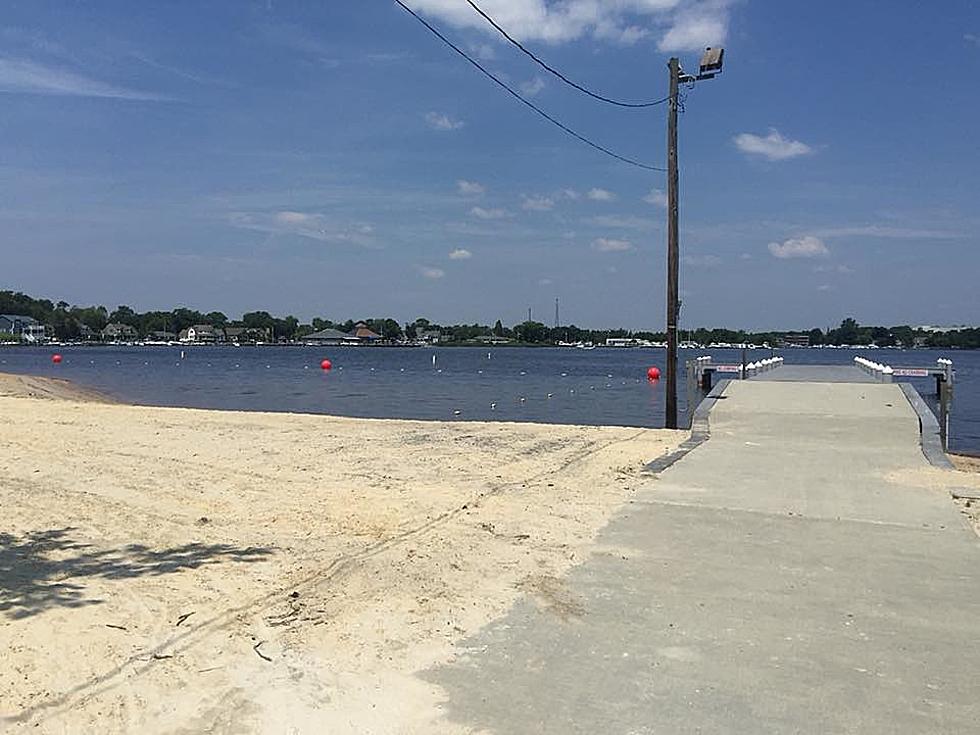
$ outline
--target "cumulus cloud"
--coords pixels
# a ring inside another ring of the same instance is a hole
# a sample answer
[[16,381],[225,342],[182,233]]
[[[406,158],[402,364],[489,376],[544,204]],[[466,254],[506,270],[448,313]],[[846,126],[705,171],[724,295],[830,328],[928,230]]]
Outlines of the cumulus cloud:
[[425,115],[425,120],[432,129],[442,131],[451,131],[461,129],[465,124],[463,121],[455,119],[443,113],[430,112]]
[[660,189],[652,189],[647,195],[643,197],[643,201],[650,204],[663,208],[666,208],[668,202],[666,193]]
[[788,159],[812,153],[813,149],[803,142],[786,138],[773,127],[765,137],[749,133],[738,134],[733,140],[737,148],[746,154],[760,156],[770,161],[776,161]]
[[606,202],[612,201],[616,198],[615,194],[607,190],[599,188],[592,188],[587,194],[587,196],[590,200]]
[[723,45],[727,35],[728,21],[727,2],[712,2],[690,3],[678,8],[672,19],[672,24],[658,42],[658,49],[662,52],[700,51],[705,48]]
[[[546,0],[485,0],[480,4],[496,21],[519,39],[525,41],[541,41],[554,44],[573,41],[587,36],[626,45],[634,43],[655,34],[661,52],[699,50],[708,45],[721,45],[724,41],[728,30],[731,0],[567,0],[559,3]],[[492,35],[497,33],[465,3],[454,0],[408,0],[408,4],[416,10],[460,28],[473,28]]]
[[482,207],[476,206],[469,211],[471,215],[480,219],[487,220],[493,220],[506,218],[510,215],[506,210],[498,208],[487,209]]
[[621,239],[601,238],[594,240],[592,245],[594,249],[600,252],[625,252],[633,249],[633,245],[630,241]]
[[972,33],[965,33],[963,39],[980,47],[980,34]]
[[452,260],[463,260],[468,259],[472,257],[472,252],[466,249],[462,248],[456,248],[449,253],[448,257]]
[[829,250],[820,238],[812,236],[804,236],[799,238],[790,238],[781,243],[773,242],[768,245],[769,252],[775,257],[780,259],[825,257],[829,255]]
[[552,198],[544,196],[524,196],[522,205],[523,209],[531,211],[547,211],[553,208],[554,204],[554,200]]
[[485,193],[485,188],[481,183],[465,180],[457,180],[457,189],[460,194],[468,196],[477,196]]
[[434,280],[443,278],[445,275],[445,271],[439,268],[424,266],[419,266],[419,273],[425,278]]
[[561,195],[567,199],[572,200],[577,200],[580,198],[580,194],[575,190],[568,188],[561,190]]

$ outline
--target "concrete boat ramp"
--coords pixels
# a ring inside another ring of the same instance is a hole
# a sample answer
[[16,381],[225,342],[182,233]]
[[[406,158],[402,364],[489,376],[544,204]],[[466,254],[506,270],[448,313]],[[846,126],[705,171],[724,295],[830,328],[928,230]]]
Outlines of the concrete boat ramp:
[[770,379],[728,383],[709,412],[710,438],[651,479],[599,537],[593,554],[542,599],[524,599],[505,617],[465,643],[466,652],[453,663],[422,675],[445,691],[444,711],[448,720],[482,733],[980,733],[980,543],[948,495],[919,479],[935,472],[920,447],[920,418],[900,385],[866,382],[858,369],[801,370],[785,367],[767,374]]

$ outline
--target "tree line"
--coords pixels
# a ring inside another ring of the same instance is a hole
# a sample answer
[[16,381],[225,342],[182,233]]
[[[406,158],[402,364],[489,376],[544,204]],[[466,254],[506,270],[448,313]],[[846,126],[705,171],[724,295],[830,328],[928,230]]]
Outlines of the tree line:
[[[112,322],[131,326],[142,338],[157,332],[178,333],[191,326],[205,324],[218,328],[239,327],[263,331],[281,341],[294,341],[314,332],[332,328],[349,334],[359,321],[387,340],[416,339],[436,332],[441,343],[466,343],[490,336],[523,344],[555,344],[561,341],[604,343],[607,338],[629,338],[660,342],[666,339],[664,332],[620,329],[586,329],[571,325],[554,327],[530,320],[506,328],[499,319],[493,325],[473,324],[442,325],[421,317],[403,325],[391,317],[339,321],[318,317],[305,324],[294,316],[276,317],[266,311],[245,312],[239,319],[231,319],[221,311],[203,312],[181,307],[168,311],[139,312],[124,304],[111,311],[104,306],[82,306],[31,297],[20,292],[0,291],[0,314],[29,315],[47,327],[52,335],[62,340],[78,339],[83,333],[83,325],[97,334]],[[806,335],[811,345],[863,345],[973,349],[980,348],[980,328],[966,328],[942,332],[929,331],[907,325],[886,327],[862,325],[852,318],[846,318],[837,328],[756,332],[723,328],[682,330],[682,339],[705,345],[715,343],[746,343],[778,345],[789,335]]]

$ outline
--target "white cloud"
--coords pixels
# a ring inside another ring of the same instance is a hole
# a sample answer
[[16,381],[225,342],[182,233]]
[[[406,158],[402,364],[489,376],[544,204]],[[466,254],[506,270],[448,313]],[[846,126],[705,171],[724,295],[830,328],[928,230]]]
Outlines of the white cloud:
[[709,255],[690,255],[682,256],[681,261],[684,265],[695,267],[712,268],[720,266],[723,261],[719,256],[707,254]]
[[443,113],[430,112],[425,115],[426,121],[432,129],[443,131],[449,131],[461,129],[465,124],[463,121],[455,119]]
[[833,290],[832,286],[828,284],[822,284],[817,287],[817,290],[821,292],[825,292]]
[[503,219],[511,215],[506,210],[498,208],[487,209],[482,207],[477,206],[470,209],[470,214],[480,219],[489,220]]
[[458,192],[463,195],[470,196],[482,195],[486,189],[481,183],[464,180],[460,180],[456,182]]
[[418,266],[419,273],[425,278],[434,280],[443,278],[445,275],[445,271],[439,268],[423,266]]
[[538,281],[539,285],[544,286],[548,286],[553,284],[553,280],[550,278],[543,278]]
[[970,33],[965,33],[963,39],[980,47],[980,34]]
[[643,197],[643,201],[662,208],[666,208],[668,203],[667,196],[663,190],[659,189],[652,189],[647,195]]
[[804,236],[799,238],[790,238],[781,243],[771,242],[768,246],[769,252],[775,257],[780,259],[825,257],[829,255],[829,251],[823,241],[813,236]]
[[228,223],[235,227],[265,233],[271,236],[294,236],[322,242],[340,244],[352,244],[367,247],[375,246],[374,228],[370,223],[356,222],[337,222],[320,213],[305,213],[292,210],[283,210],[273,213],[233,212],[228,217]]
[[580,194],[575,190],[567,188],[561,191],[561,195],[567,199],[572,200],[577,200],[580,198]]
[[286,225],[295,225],[312,223],[316,221],[316,216],[304,213],[292,211],[281,211],[275,215],[276,222]]
[[172,98],[162,95],[132,90],[89,78],[68,70],[20,59],[0,57],[0,92],[28,94],[58,95],[103,98],[138,101],[172,101]]
[[523,94],[528,97],[533,97],[540,93],[545,88],[545,83],[543,79],[538,76],[533,79],[522,83],[518,86]]
[[491,61],[496,59],[496,53],[493,46],[483,43],[485,44],[475,44],[470,46],[470,50],[472,54],[481,60],[486,61]]
[[632,243],[628,240],[605,238],[599,238],[593,241],[592,247],[599,252],[625,252],[633,249]]
[[462,248],[456,248],[449,253],[448,257],[452,260],[463,260],[468,259],[472,257],[472,252],[466,249]]
[[[625,45],[632,44],[655,33],[660,51],[701,50],[705,45],[722,45],[727,33],[731,0],[567,0],[559,3],[546,0],[485,0],[480,4],[499,24],[520,40],[545,42],[555,44],[576,40],[588,36]],[[493,35],[497,32],[466,4],[457,0],[408,0],[408,4],[414,9],[460,28],[472,28]]]
[[523,200],[522,208],[531,211],[547,211],[552,209],[554,205],[554,201],[552,198],[544,196],[528,196],[524,195]]
[[615,194],[607,190],[599,188],[592,188],[587,194],[587,196],[590,200],[606,202],[612,201],[616,198]]
[[700,51],[707,47],[714,47],[723,45],[727,36],[728,22],[727,2],[713,2],[691,3],[678,9],[673,18],[673,23],[659,41],[658,48],[661,52]]
[[746,154],[760,156],[770,161],[777,161],[793,158],[811,153],[813,149],[805,143],[786,138],[775,129],[771,129],[765,137],[749,133],[743,133],[734,137],[734,142],[737,148]]

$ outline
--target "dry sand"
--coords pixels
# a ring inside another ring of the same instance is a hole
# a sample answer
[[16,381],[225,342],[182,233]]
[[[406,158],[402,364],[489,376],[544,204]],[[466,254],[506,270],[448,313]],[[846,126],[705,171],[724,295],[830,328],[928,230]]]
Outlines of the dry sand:
[[641,465],[673,448],[685,437],[678,432],[599,427],[360,420],[318,416],[133,407],[95,401],[94,394],[74,395],[69,383],[0,375],[0,651],[0,724],[13,732],[275,733],[458,732],[440,717],[440,691],[412,674],[454,657],[460,640],[504,613],[523,594],[565,620],[579,608],[561,584],[564,573],[587,555],[596,533],[642,482]]

